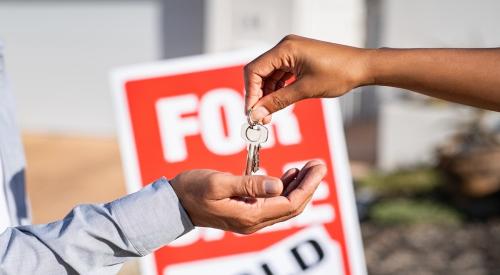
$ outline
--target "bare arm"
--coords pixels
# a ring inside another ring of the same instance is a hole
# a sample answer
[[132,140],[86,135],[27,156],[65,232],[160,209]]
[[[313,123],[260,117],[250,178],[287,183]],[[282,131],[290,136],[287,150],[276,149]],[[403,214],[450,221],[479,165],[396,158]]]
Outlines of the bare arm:
[[[245,68],[246,108],[254,107],[253,119],[268,122],[271,114],[295,102],[307,98],[340,96],[359,86],[378,85],[397,87],[406,89],[455,102],[492,110],[500,111],[500,48],[486,49],[363,49],[325,42],[292,35],[286,37],[273,48],[248,64]],[[295,81],[289,85],[284,85],[291,77],[295,77]]]
[[384,49],[374,50],[370,59],[370,71],[372,84],[403,88],[447,100],[491,110],[500,111],[500,47],[490,49]]

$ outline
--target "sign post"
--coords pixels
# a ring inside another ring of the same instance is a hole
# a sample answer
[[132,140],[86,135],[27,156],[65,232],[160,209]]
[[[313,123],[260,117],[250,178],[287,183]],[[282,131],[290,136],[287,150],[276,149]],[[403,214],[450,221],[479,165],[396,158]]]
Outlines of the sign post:
[[[214,229],[198,228],[144,259],[140,265],[144,275],[252,274],[256,275],[323,274],[366,274],[359,229],[338,101],[334,99],[314,99],[300,102],[273,115],[273,121],[269,126],[269,139],[261,150],[261,172],[276,176],[293,167],[300,168],[309,159],[321,159],[327,164],[328,173],[303,213],[294,219],[268,227],[252,235],[244,236]],[[245,119],[242,67],[259,54],[253,51],[189,57],[119,69],[113,72],[112,82],[120,133],[120,140],[128,191],[133,193],[161,176],[172,177],[184,170],[206,168],[242,174],[244,169],[246,153],[245,144],[240,135],[240,128]]]

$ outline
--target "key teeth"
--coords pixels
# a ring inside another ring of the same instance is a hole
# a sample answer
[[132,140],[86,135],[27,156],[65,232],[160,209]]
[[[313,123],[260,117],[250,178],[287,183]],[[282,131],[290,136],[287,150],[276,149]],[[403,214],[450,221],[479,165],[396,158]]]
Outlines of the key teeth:
[[[267,127],[260,124],[252,125],[247,123],[243,123],[241,130],[241,135],[244,140],[248,143],[247,150],[248,151],[247,156],[247,162],[245,171],[245,175],[251,175],[259,170],[260,162],[260,157],[259,153],[262,143],[267,142],[269,134]],[[251,141],[248,137],[247,133],[249,128],[260,131],[261,135],[257,141]]]
[[256,148],[254,152],[253,161],[253,165],[252,170],[254,173],[258,171],[259,170],[260,160],[260,154],[259,154],[261,146],[260,147],[260,143]]

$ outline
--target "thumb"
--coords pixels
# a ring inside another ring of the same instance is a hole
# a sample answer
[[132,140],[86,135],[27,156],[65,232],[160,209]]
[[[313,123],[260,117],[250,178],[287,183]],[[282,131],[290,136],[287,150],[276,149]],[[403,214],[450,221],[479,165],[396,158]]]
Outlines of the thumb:
[[281,180],[277,178],[266,176],[231,176],[232,180],[228,181],[229,188],[226,189],[231,193],[227,196],[234,197],[232,196],[247,197],[271,197],[275,196],[280,195],[283,189],[283,184]]
[[270,93],[262,98],[256,103],[252,112],[252,121],[262,121],[265,117],[290,105],[304,98],[298,88],[300,79],[287,86]]

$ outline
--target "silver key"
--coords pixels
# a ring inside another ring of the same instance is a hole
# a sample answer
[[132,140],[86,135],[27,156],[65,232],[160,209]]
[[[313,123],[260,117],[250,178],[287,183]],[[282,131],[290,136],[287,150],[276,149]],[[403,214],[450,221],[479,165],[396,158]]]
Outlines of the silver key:
[[256,124],[252,125],[248,123],[243,123],[241,130],[241,135],[244,140],[248,143],[248,150],[246,162],[245,175],[250,175],[255,172],[259,170],[259,166],[260,162],[259,155],[260,148],[262,143],[266,142],[268,138],[268,129],[264,126],[260,124]]

